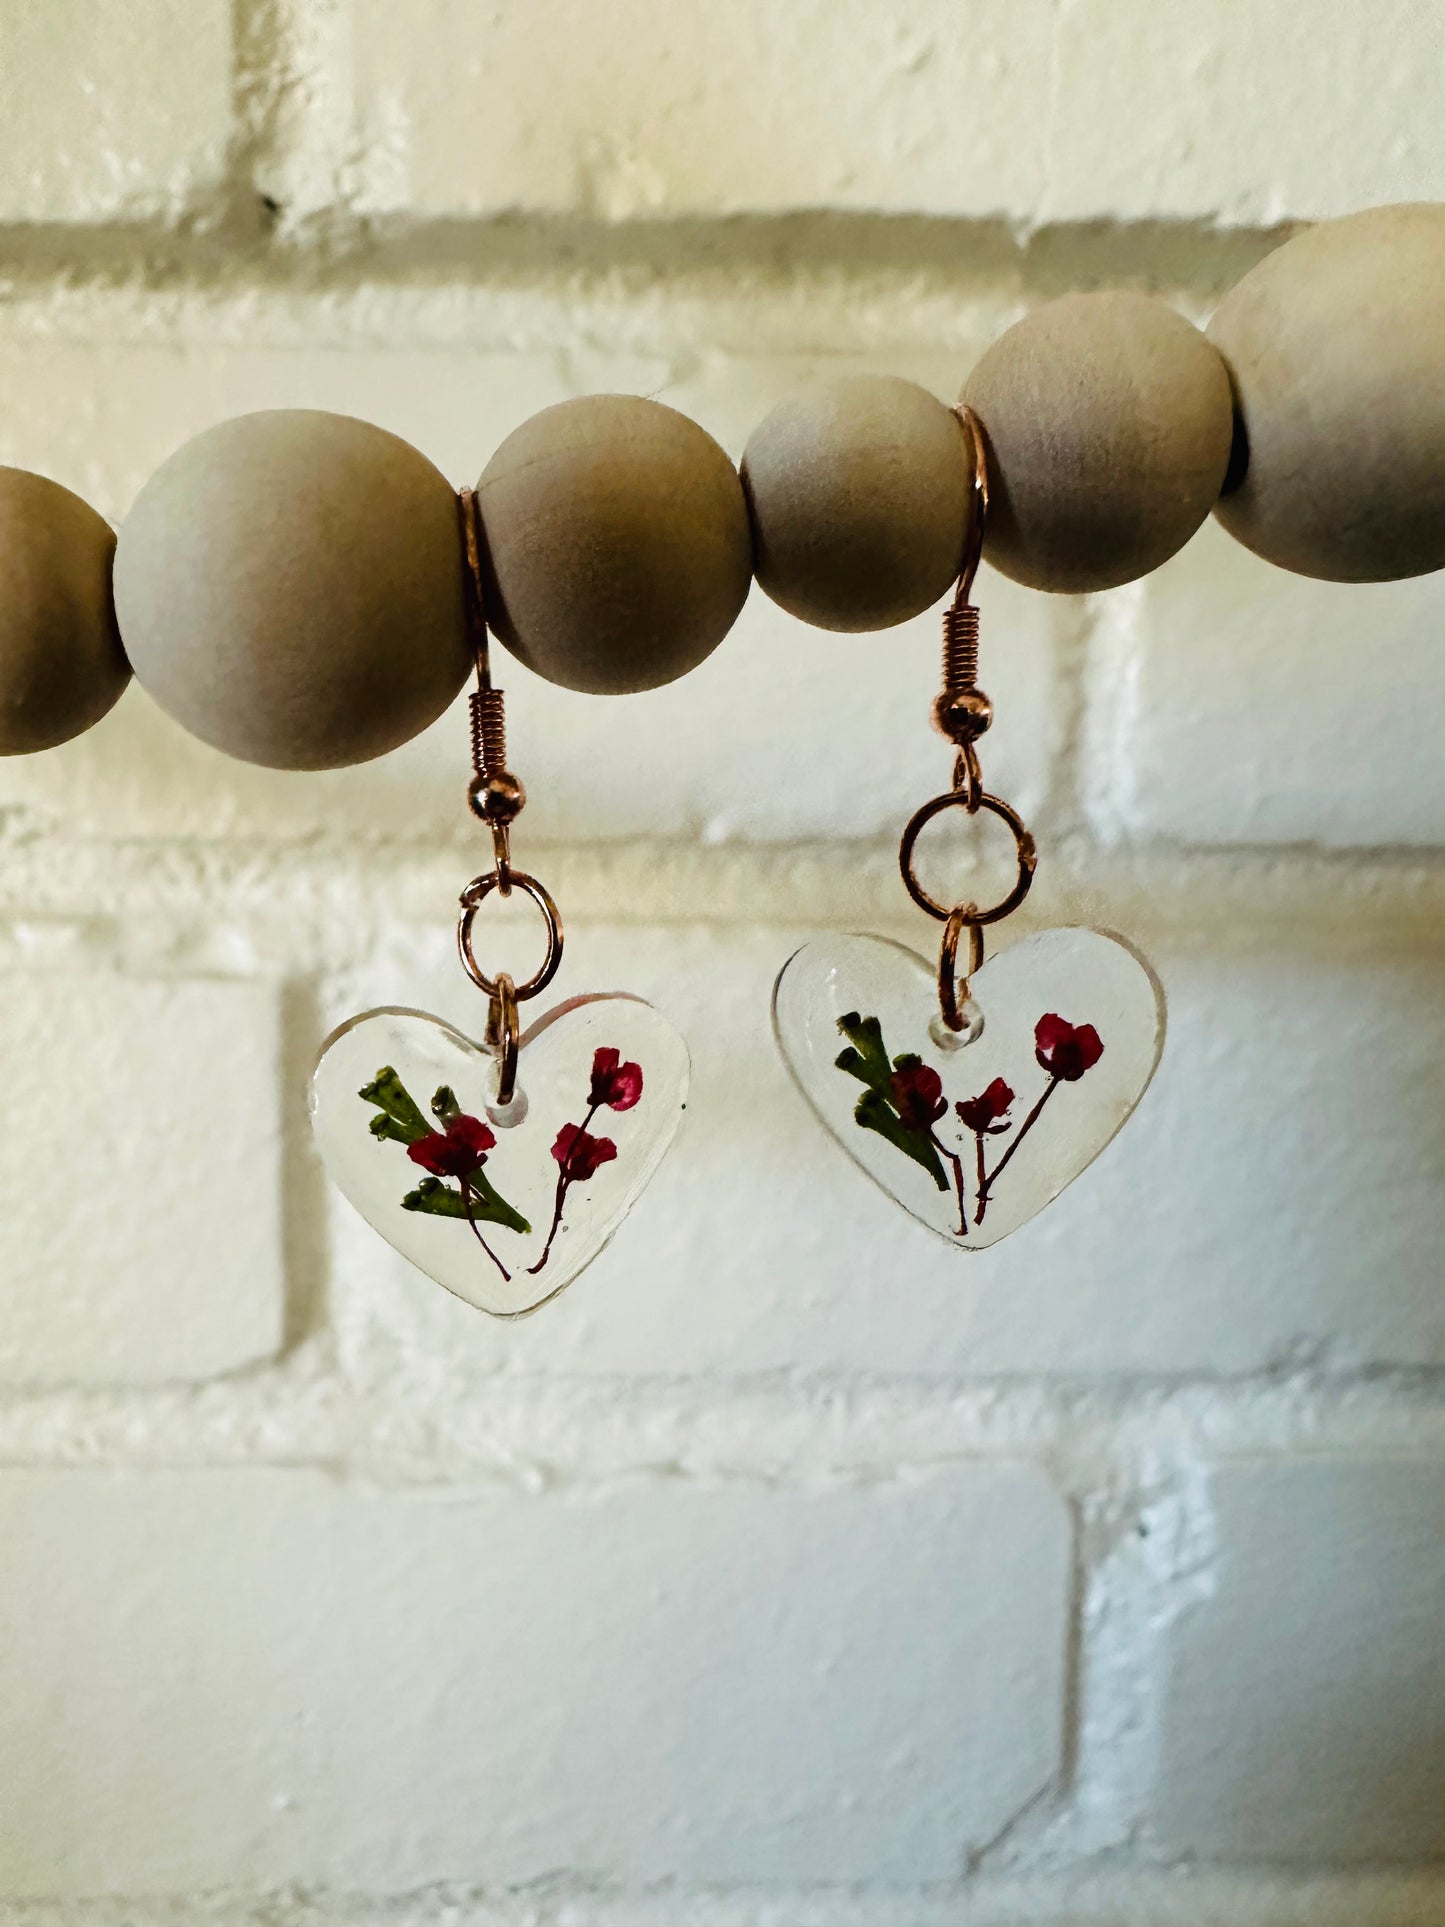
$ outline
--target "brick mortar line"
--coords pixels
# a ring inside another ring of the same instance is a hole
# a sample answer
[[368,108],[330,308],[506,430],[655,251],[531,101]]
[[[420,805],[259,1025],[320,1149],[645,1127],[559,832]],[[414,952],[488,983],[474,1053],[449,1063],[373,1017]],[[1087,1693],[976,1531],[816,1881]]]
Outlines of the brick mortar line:
[[129,218],[87,223],[0,223],[0,263],[13,287],[26,292],[50,279],[102,287],[121,282],[171,289],[203,284],[207,293],[236,288],[337,291],[377,281],[411,284],[440,279],[481,288],[536,281],[607,279],[620,274],[672,281],[753,273],[772,282],[818,275],[1002,289],[1039,298],[1105,282],[1170,287],[1206,298],[1217,296],[1303,223],[1229,227],[1210,217],[1030,224],[1026,217],[858,213],[811,207],[781,213],[684,216],[614,222],[546,213],[447,219],[367,215],[340,205],[288,226],[245,181],[234,178],[172,218]]
[[[459,889],[481,860],[475,846],[400,843],[383,849],[155,845],[112,848],[10,841],[0,875],[0,969],[103,967],[145,975],[314,980],[401,934],[448,938]],[[1177,855],[1107,852],[1045,837],[1039,879],[1029,901],[992,948],[1051,923],[1091,923],[1121,929],[1146,949],[1219,953],[1294,950],[1342,960],[1439,951],[1445,929],[1445,852],[1373,856],[1220,852]],[[803,930],[868,927],[929,951],[937,933],[903,898],[891,845],[704,848],[680,844],[529,845],[527,865],[545,878],[573,926],[661,928],[741,937],[775,931],[780,944]],[[497,911],[498,928],[520,929],[521,912]]]
[[[1038,1374],[942,1382],[901,1377],[881,1383],[836,1374],[785,1387],[714,1376],[651,1380],[620,1374],[588,1380],[478,1373],[443,1383],[425,1360],[419,1371],[396,1365],[385,1395],[351,1383],[339,1372],[283,1366],[205,1385],[0,1395],[0,1469],[108,1472],[317,1472],[385,1490],[501,1491],[541,1499],[598,1494],[643,1482],[788,1490],[908,1484],[959,1468],[1033,1465],[1069,1500],[1104,1499],[1112,1516],[1192,1470],[1239,1461],[1297,1464],[1318,1460],[1438,1462],[1445,1457],[1445,1369],[1379,1368],[1340,1375],[1202,1374],[1080,1382]],[[1107,1537],[1084,1561],[1093,1570],[1111,1549]]]
[[[0,293],[0,323],[6,348],[66,346],[328,353],[363,348],[378,356],[412,352],[553,360],[563,382],[589,389],[596,379],[576,380],[574,357],[654,361],[667,367],[666,377],[646,382],[649,392],[697,372],[700,352],[744,363],[849,360],[889,369],[919,357],[954,356],[957,377],[940,384],[951,396],[975,356],[1030,304],[1016,287],[884,275],[744,272],[648,277],[618,273],[569,276],[553,274],[480,283],[438,275],[407,280],[360,276],[350,285],[283,285],[252,279],[228,283],[218,275],[155,286],[121,274],[87,284],[65,273],[34,282],[10,275]],[[1170,283],[1158,291],[1199,322],[1212,304]]]
[[644,1885],[630,1891],[566,1872],[518,1890],[443,1883],[403,1893],[372,1894],[318,1886],[248,1891],[206,1889],[193,1893],[0,1902],[0,1927],[279,1927],[547,1927],[670,1927],[683,1918],[702,1927],[844,1927],[1058,1927],[1069,1919],[1107,1919],[1121,1927],[1199,1927],[1200,1921],[1229,1920],[1232,1927],[1280,1927],[1285,1920],[1317,1927],[1437,1927],[1445,1906],[1445,1874],[1431,1867],[1381,1866],[1295,1874],[1264,1868],[1149,1865],[1119,1850],[1091,1855],[1074,1870],[914,1887],[861,1883],[846,1887]]
[[[217,836],[68,834],[43,820],[61,814],[55,805],[0,804],[0,849],[10,844],[19,854],[43,848],[46,855],[101,856],[107,864],[164,852],[209,856],[220,851],[245,860],[300,857],[328,863],[360,854],[403,862],[483,847],[459,805],[455,832],[434,837],[382,832],[372,835],[326,831],[273,835],[244,830]],[[1047,833],[1078,859],[1108,864],[1179,860],[1261,865],[1284,861],[1334,869],[1363,864],[1403,864],[1445,875],[1445,837],[1435,843],[1322,844],[1310,842],[1196,842],[1164,836],[1131,842],[1102,841],[1062,823]],[[801,836],[773,840],[738,836],[715,842],[685,834],[590,839],[533,832],[524,815],[516,833],[528,829],[530,849],[551,854],[580,854],[591,860],[613,853],[686,854],[701,862],[786,860],[800,855],[844,866],[897,851],[895,832],[836,838]],[[918,783],[921,793],[930,787],[926,775]]]

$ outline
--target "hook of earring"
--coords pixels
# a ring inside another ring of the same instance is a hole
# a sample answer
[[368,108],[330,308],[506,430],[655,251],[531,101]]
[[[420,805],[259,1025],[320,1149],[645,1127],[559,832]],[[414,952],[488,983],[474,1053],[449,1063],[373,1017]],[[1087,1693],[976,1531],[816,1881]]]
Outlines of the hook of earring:
[[[470,810],[489,826],[493,847],[494,867],[471,881],[461,895],[457,937],[460,958],[471,980],[490,998],[485,1041],[499,1059],[498,1105],[507,1106],[514,1092],[519,1043],[518,1003],[540,993],[552,980],[561,962],[564,934],[556,902],[538,879],[511,867],[510,829],[526,803],[525,787],[507,766],[504,692],[492,685],[480,515],[475,492],[465,488],[458,495],[464,554],[463,588],[466,628],[476,667],[476,687],[469,698],[473,771],[467,792]],[[481,969],[473,950],[472,934],[476,915],[489,894],[510,897],[514,886],[536,904],[545,921],[547,945],[543,962],[531,978],[517,985],[506,971],[490,976]]]
[[[932,706],[933,723],[956,747],[952,788],[922,804],[904,829],[899,852],[900,870],[909,895],[918,906],[945,924],[938,969],[940,1012],[944,1026],[955,1035],[967,1027],[962,1008],[968,1001],[970,979],[984,962],[983,926],[1002,920],[1022,903],[1032,883],[1037,855],[1033,837],[1010,804],[984,791],[976,744],[993,722],[990,698],[977,687],[980,616],[970,597],[982,555],[989,496],[985,436],[979,417],[964,403],[953,409],[967,444],[970,471],[965,539],[953,600],[943,619],[942,687]],[[1014,886],[998,904],[982,911],[973,901],[949,906],[929,894],[918,881],[914,862],[916,842],[921,831],[938,813],[960,807],[971,817],[983,810],[1000,818],[1014,835],[1017,870]],[[962,981],[956,976],[957,949],[964,930],[969,932],[968,965]]]
[[992,726],[992,703],[976,682],[979,655],[980,613],[970,598],[982,555],[989,498],[984,436],[981,421],[965,403],[953,409],[966,440],[970,466],[965,542],[953,599],[943,621],[942,687],[933,705],[933,723],[956,747],[953,788],[967,795],[966,809],[973,815],[979,808],[983,790],[975,740]]
[[491,829],[498,884],[502,896],[510,895],[512,877],[510,862],[510,826],[525,805],[527,792],[507,766],[504,692],[492,685],[490,670],[489,631],[486,612],[480,517],[475,491],[464,489],[458,494],[466,564],[463,580],[467,631],[475,662],[477,685],[470,698],[473,775],[468,787],[469,808]]

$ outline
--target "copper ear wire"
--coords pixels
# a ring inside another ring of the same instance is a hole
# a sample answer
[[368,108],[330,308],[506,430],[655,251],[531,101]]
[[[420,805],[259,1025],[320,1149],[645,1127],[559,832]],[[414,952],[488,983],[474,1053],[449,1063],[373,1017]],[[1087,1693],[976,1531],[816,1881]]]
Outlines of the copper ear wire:
[[972,408],[965,403],[958,403],[951,411],[959,422],[966,441],[970,466],[969,488],[970,500],[968,521],[955,596],[954,607],[968,603],[982,555],[986,520],[989,504],[989,486],[986,455],[986,436],[980,419]]
[[510,825],[526,804],[525,788],[506,766],[505,693],[492,686],[480,515],[474,491],[464,488],[458,496],[464,555],[463,590],[466,629],[476,668],[477,685],[470,697],[471,741],[474,774],[468,787],[468,805],[491,829],[498,882],[503,897],[511,894]]
[[[900,872],[911,899],[924,911],[945,923],[938,968],[939,1008],[945,1027],[956,1035],[967,1027],[961,1008],[967,1002],[971,978],[983,964],[983,926],[1002,920],[1022,903],[1031,886],[1038,856],[1033,838],[1012,806],[984,791],[976,743],[992,722],[992,704],[976,684],[981,616],[970,597],[982,555],[989,495],[984,428],[973,410],[962,403],[954,409],[967,445],[970,470],[968,511],[962,558],[953,600],[943,619],[942,688],[932,707],[933,723],[956,747],[952,788],[922,804],[905,827],[899,849]],[[915,848],[920,831],[939,813],[958,807],[975,817],[981,810],[999,817],[1014,835],[1018,875],[1012,888],[997,904],[983,911],[971,902],[948,907],[925,890],[915,874]],[[956,974],[957,948],[964,929],[969,931],[969,963],[961,985]]]
[[[494,867],[473,880],[461,894],[457,938],[460,959],[470,978],[490,999],[484,1042],[499,1056],[498,1105],[508,1105],[514,1092],[519,1044],[518,1003],[538,994],[552,981],[560,964],[564,941],[563,925],[555,901],[537,878],[511,868],[510,827],[527,802],[524,786],[507,767],[504,693],[491,682],[480,513],[474,491],[461,490],[458,497],[464,559],[463,596],[467,633],[476,666],[477,685],[470,698],[473,775],[467,791],[470,810],[491,829]],[[546,922],[547,946],[542,966],[520,986],[504,971],[491,978],[480,967],[473,951],[472,932],[478,909],[493,892],[508,898],[514,886],[538,905]]]

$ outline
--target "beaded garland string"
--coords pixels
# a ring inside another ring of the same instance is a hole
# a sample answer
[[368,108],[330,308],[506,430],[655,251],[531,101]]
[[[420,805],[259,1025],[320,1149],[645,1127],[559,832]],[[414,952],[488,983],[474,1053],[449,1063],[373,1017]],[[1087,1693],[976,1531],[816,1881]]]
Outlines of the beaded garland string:
[[[1264,259],[1224,298],[1204,333],[1162,302],[1132,291],[1076,294],[1040,306],[1007,331],[969,373],[960,395],[981,425],[991,489],[989,564],[1029,587],[1069,594],[1117,586],[1160,566],[1213,514],[1234,537],[1279,567],[1329,580],[1380,581],[1445,568],[1445,205],[1411,204],[1369,210],[1305,230]],[[69,490],[21,469],[0,471],[0,755],[31,754],[77,737],[113,707],[132,674],[177,721],[227,754],[270,767],[321,770],[369,760],[414,736],[451,704],[469,670],[452,485],[413,447],[371,424],[315,411],[278,409],[220,424],[179,449],[143,489],[119,536]],[[657,687],[701,664],[729,631],[754,580],[788,612],[827,629],[871,631],[904,621],[939,601],[956,575],[967,516],[967,470],[951,410],[920,387],[891,377],[862,375],[783,402],[752,434],[738,470],[705,430],[656,401],[599,395],[545,409],[502,444],[477,483],[491,611],[498,640],[547,680],[600,695]]]

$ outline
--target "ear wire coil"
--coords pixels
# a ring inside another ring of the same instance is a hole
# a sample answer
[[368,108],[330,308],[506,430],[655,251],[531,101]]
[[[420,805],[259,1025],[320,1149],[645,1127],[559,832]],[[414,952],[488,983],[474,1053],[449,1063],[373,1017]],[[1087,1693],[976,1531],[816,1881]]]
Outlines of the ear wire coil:
[[500,689],[486,687],[473,692],[470,697],[471,737],[474,768],[479,776],[487,778],[507,769],[504,695]]
[[942,681],[944,690],[951,693],[972,690],[975,685],[979,660],[980,614],[978,607],[968,603],[951,607],[945,614],[943,622],[943,662]]

